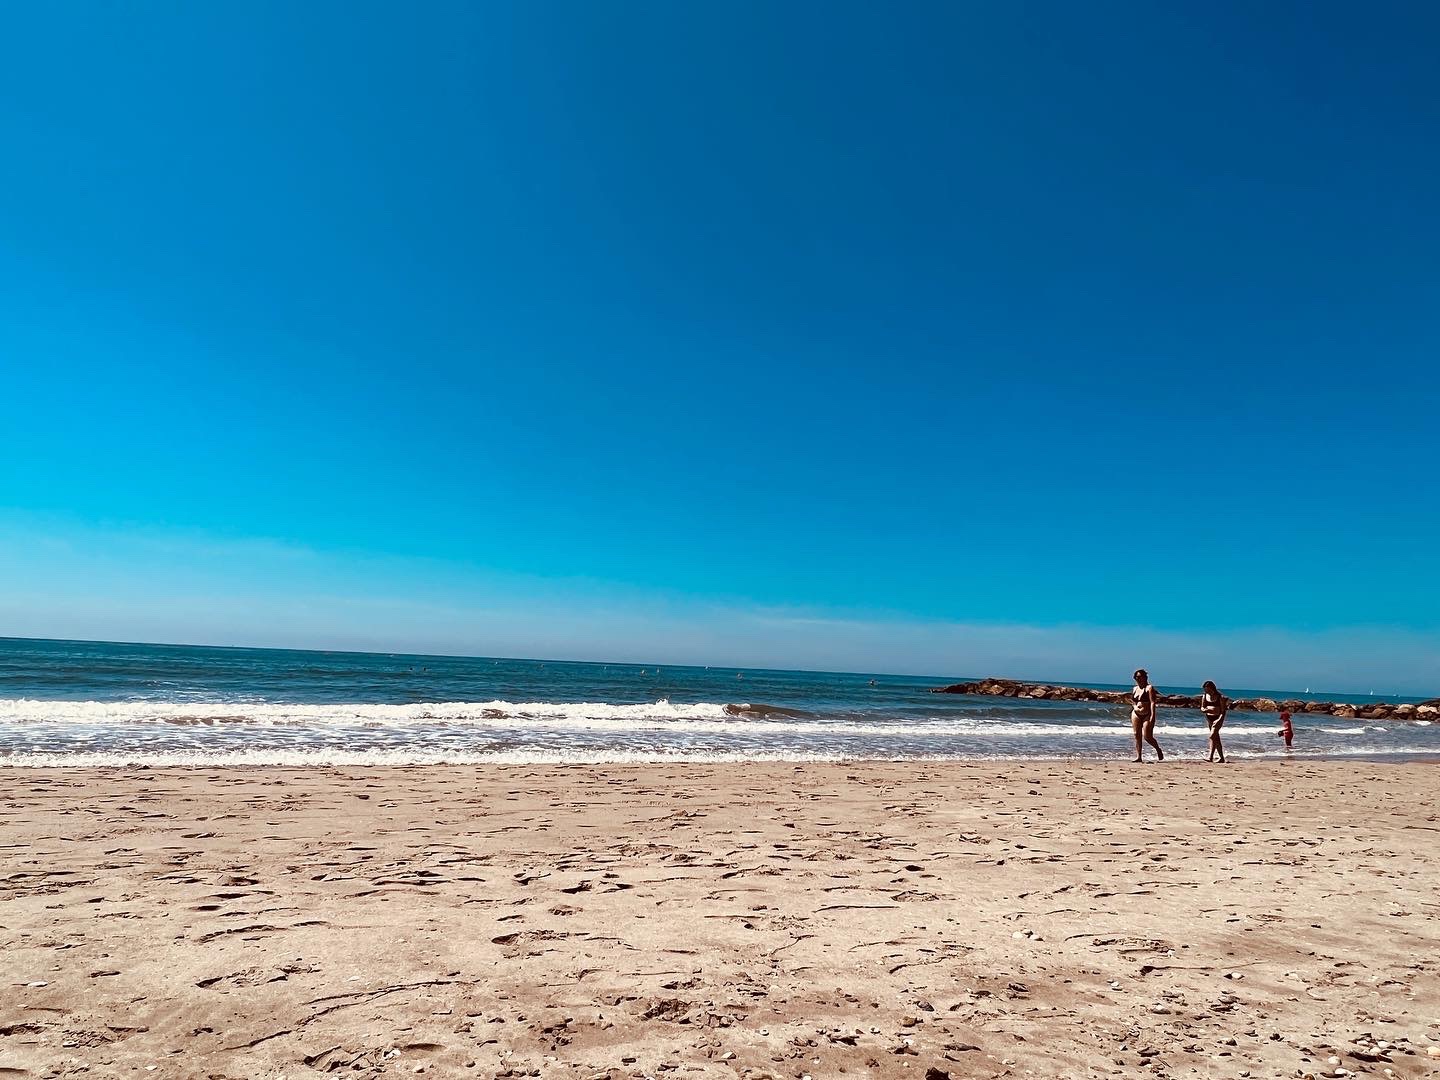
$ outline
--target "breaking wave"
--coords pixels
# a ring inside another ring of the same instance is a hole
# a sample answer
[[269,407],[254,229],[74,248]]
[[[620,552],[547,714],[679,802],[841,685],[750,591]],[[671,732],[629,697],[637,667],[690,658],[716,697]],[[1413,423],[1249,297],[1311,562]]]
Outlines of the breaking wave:
[[[1098,716],[1046,722],[1003,715],[891,716],[821,716],[807,711],[762,704],[674,703],[667,700],[634,704],[487,701],[401,704],[254,704],[147,701],[116,702],[0,700],[0,723],[106,727],[159,724],[216,727],[232,725],[326,729],[383,728],[423,730],[457,726],[513,732],[518,729],[540,732],[645,732],[726,736],[896,737],[989,735],[1016,738],[1124,737],[1131,733],[1129,725]],[[1228,724],[1225,735],[1274,735],[1275,724]],[[1158,725],[1157,734],[1175,736],[1203,734],[1202,726]],[[1323,727],[1328,735],[1360,735],[1372,729],[1363,726]]]

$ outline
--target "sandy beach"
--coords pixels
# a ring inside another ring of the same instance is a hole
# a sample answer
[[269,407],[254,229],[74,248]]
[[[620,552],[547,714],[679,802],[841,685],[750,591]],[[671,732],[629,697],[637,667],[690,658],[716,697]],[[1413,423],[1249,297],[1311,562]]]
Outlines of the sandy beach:
[[0,824],[0,1077],[119,1075],[228,1078],[395,1075],[588,1077],[1056,1077],[1116,1075],[1267,1077],[1440,1074],[1440,770],[1433,765],[1282,762],[1211,766],[1187,760],[1140,766],[1064,762],[339,769],[0,770],[5,815]]

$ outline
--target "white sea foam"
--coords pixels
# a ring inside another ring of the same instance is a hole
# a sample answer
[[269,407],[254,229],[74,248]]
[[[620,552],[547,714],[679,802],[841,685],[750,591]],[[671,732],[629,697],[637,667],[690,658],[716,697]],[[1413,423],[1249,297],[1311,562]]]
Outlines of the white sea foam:
[[[646,732],[733,737],[773,736],[887,738],[985,735],[1006,738],[1109,738],[1130,736],[1129,724],[1064,723],[981,715],[861,719],[804,719],[762,706],[714,703],[677,704],[666,700],[635,704],[486,701],[403,704],[299,704],[147,701],[115,702],[0,699],[0,724],[47,724],[112,729],[134,724],[204,725],[219,726],[232,724],[315,729],[391,728],[417,731],[453,726],[510,731],[597,733]],[[1156,734],[1175,737],[1205,735],[1199,722],[1192,725],[1157,726]],[[1273,725],[1231,724],[1224,733],[1274,735]],[[1321,728],[1332,736],[1365,734],[1365,726]]]
[[0,765],[28,767],[88,767],[247,766],[332,767],[464,765],[570,765],[773,762],[837,762],[851,760],[904,760],[877,755],[866,758],[816,751],[644,751],[591,749],[568,751],[531,749],[508,751],[454,751],[409,747],[358,750],[322,749],[164,750],[158,751],[130,750],[43,752],[24,752],[0,757]]
[[162,722],[340,725],[351,726],[360,723],[406,726],[434,723],[493,723],[500,720],[605,721],[655,721],[694,719],[725,719],[731,715],[722,703],[673,704],[664,698],[656,702],[634,704],[485,701],[481,702],[427,702],[407,704],[288,704],[235,702],[131,701],[119,702],[0,699],[0,723],[23,721],[89,724],[113,724]]
[[[209,750],[194,749],[150,751],[128,749],[100,751],[32,752],[0,755],[0,766],[25,768],[276,767],[317,768],[520,765],[525,766],[578,766],[664,764],[811,763],[880,763],[923,760],[927,763],[1067,761],[1089,764],[1124,761],[1112,753],[1018,753],[990,752],[911,755],[834,753],[818,751],[641,751],[585,749],[555,751],[531,749],[489,752],[444,751],[399,747],[386,749],[356,750],[319,749]],[[1230,754],[1234,760],[1312,760],[1341,757],[1440,757],[1435,750],[1364,746],[1339,749],[1258,750]]]

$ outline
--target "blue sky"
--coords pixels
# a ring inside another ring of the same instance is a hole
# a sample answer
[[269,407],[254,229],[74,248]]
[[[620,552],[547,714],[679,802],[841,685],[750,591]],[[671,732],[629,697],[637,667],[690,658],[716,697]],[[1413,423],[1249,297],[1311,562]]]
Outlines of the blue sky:
[[628,4],[175,4],[39,6],[6,12],[0,40],[0,354],[6,389],[0,480],[0,633],[208,641],[1099,678],[1145,663],[1208,678],[1262,663],[1275,685],[1319,671],[1344,690],[1384,677],[1427,693],[1440,678],[1440,512],[1433,449],[1440,392],[1440,76],[1433,61],[1440,11],[1423,4],[1010,5]]

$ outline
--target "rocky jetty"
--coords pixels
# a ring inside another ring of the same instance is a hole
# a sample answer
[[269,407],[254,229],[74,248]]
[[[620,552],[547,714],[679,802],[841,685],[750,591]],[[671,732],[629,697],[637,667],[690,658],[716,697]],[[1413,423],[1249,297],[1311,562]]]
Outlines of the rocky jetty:
[[[1378,701],[1361,704],[1290,699],[1231,699],[1231,711],[1277,712],[1283,709],[1293,714],[1322,714],[1342,718],[1356,718],[1368,720],[1429,721],[1440,720],[1440,698],[1417,704]],[[1130,692],[1031,683],[1001,678],[988,678],[980,681],[959,683],[937,688],[931,692],[1026,699],[1089,701],[1129,705]],[[1158,699],[1160,706],[1199,709],[1201,696],[1159,693]]]

